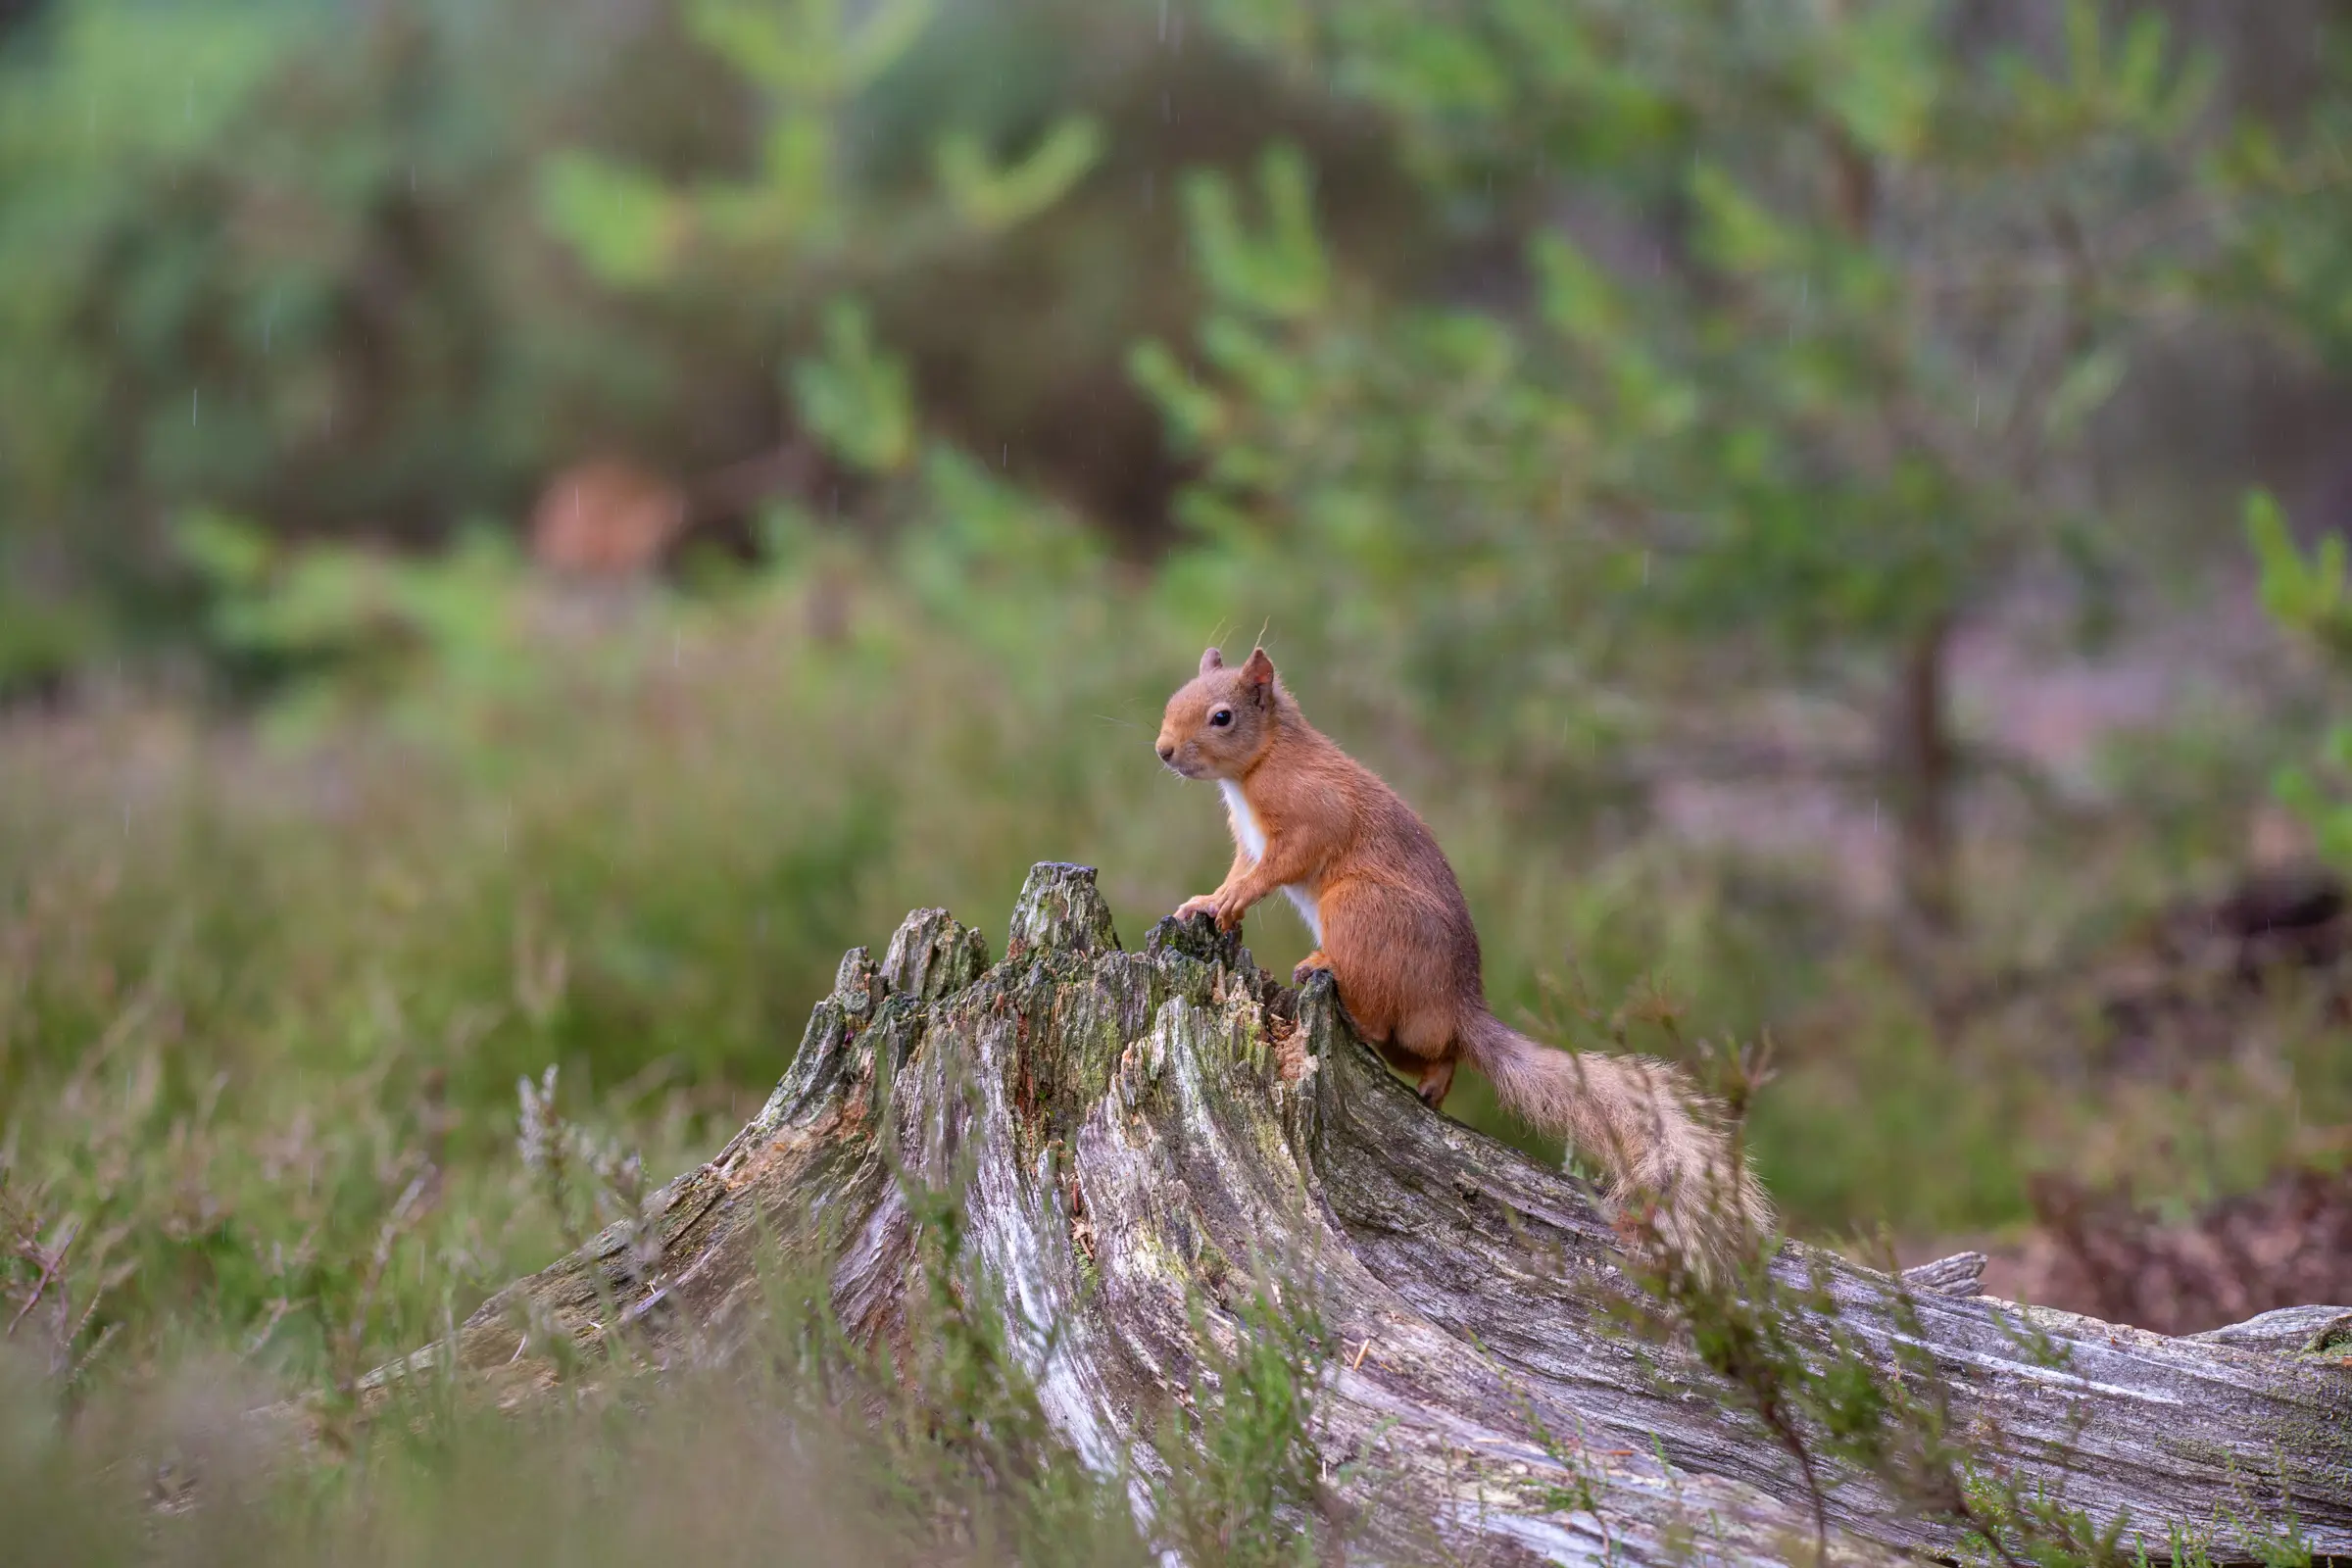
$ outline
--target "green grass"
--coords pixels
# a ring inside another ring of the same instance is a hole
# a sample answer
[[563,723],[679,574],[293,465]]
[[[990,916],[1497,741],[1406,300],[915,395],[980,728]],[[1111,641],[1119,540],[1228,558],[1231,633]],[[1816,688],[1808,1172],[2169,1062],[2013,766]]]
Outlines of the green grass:
[[[11,718],[0,740],[0,1227],[20,1244],[0,1278],[20,1303],[61,1248],[65,1264],[7,1341],[0,1486],[81,1502],[40,1516],[62,1535],[45,1560],[108,1561],[134,1550],[142,1443],[262,1397],[349,1389],[363,1371],[435,1336],[508,1279],[542,1265],[600,1217],[590,1194],[556,1192],[516,1149],[517,1080],[558,1066],[558,1102],[589,1150],[634,1152],[657,1183],[710,1153],[767,1093],[844,947],[882,942],[907,907],[943,903],[992,934],[1033,860],[1094,862],[1127,940],[1221,873],[1228,852],[1214,795],[1165,775],[1148,749],[1163,692],[1197,659],[1197,633],[1111,588],[997,627],[954,623],[874,569],[848,576],[828,579],[855,604],[838,638],[813,635],[808,577],[785,572],[702,602],[650,599],[589,640],[514,638],[492,682],[427,663],[365,706],[317,687],[300,736],[227,712],[116,696],[70,716]],[[2027,1173],[2053,1165],[2186,1200],[2244,1186],[2318,1148],[2352,1103],[2340,1027],[2279,1010],[2230,1055],[2143,1084],[2089,1072],[2065,1031],[2001,1015],[1939,1030],[1896,956],[1835,913],[1800,867],[1740,865],[1546,811],[1532,818],[1358,702],[1330,703],[1328,727],[1405,789],[1452,851],[1481,920],[1496,1005],[1554,1039],[1706,1057],[1771,1035],[1775,1072],[1750,1124],[1762,1172],[1794,1228],[1816,1236],[1982,1234],[2021,1220]],[[286,1560],[502,1560],[508,1543],[577,1540],[583,1561],[640,1553],[678,1522],[631,1492],[759,1494],[711,1549],[739,1556],[805,1516],[795,1499],[843,1493],[738,1390],[663,1393],[642,1433],[579,1447],[502,1423],[462,1421],[419,1448],[363,1432],[357,1467],[256,1471]],[[2051,951],[2094,885],[2156,884],[2118,832],[2066,867],[2023,842],[1980,875],[1983,965]],[[1222,1539],[1245,1538],[1268,1502],[1210,1475],[1189,1496]],[[909,1464],[854,1421],[834,1435],[870,1489]],[[1306,941],[1279,906],[1250,922],[1259,960],[1285,972]],[[891,1509],[859,1502],[795,1544],[824,1558]],[[1527,1144],[1469,1076],[1447,1109]],[[1281,1421],[1209,1437],[1292,1463]],[[201,1521],[165,1532],[189,1562],[222,1551]],[[1004,1527],[1099,1497],[1012,1504]],[[1318,670],[1291,677],[1317,717]],[[543,1418],[604,1433],[593,1409]],[[457,1522],[419,1520],[412,1492]],[[875,1552],[924,1554],[886,1532]]]
[[[564,1395],[515,1413],[493,1410],[437,1382],[396,1388],[394,1401],[367,1426],[326,1423],[323,1451],[302,1454],[303,1428],[266,1406],[270,1385],[216,1358],[187,1357],[163,1377],[118,1383],[70,1409],[15,1353],[0,1354],[0,1516],[10,1520],[12,1561],[97,1564],[497,1564],[532,1561],[619,1565],[666,1558],[703,1563],[902,1563],[1148,1564],[1154,1554],[1131,1508],[1128,1477],[1095,1475],[1053,1437],[1033,1389],[1018,1375],[1005,1325],[942,1282],[958,1276],[952,1243],[923,1259],[934,1289],[912,1293],[906,1361],[850,1343],[806,1282],[769,1271],[757,1340],[725,1369],[652,1370],[619,1361],[583,1368]],[[1285,1362],[1280,1387],[1235,1381],[1203,1410],[1208,1443],[1177,1446],[1153,1524],[1171,1540],[1195,1541],[1234,1523],[1209,1476],[1223,1457],[1213,1433],[1277,1428],[1302,1447],[1312,1366]],[[954,1234],[933,1202],[926,1237]],[[1268,1533],[1272,1497],[1245,1523]]]

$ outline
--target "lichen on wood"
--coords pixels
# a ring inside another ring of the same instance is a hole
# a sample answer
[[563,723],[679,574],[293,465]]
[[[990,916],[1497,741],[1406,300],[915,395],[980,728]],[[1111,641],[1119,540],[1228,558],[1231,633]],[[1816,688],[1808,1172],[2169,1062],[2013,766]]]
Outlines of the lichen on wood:
[[[1351,1033],[1326,976],[1296,992],[1257,970],[1236,936],[1163,919],[1140,954],[1123,951],[1088,867],[1043,863],[1023,886],[1001,962],[978,933],[936,908],[910,914],[877,964],[863,948],[847,955],[774,1095],[715,1158],[665,1187],[643,1216],[498,1294],[454,1338],[456,1365],[509,1398],[523,1396],[618,1333],[641,1360],[724,1360],[757,1327],[762,1246],[822,1270],[838,1319],[857,1335],[886,1336],[901,1322],[917,1244],[904,1177],[960,1187],[973,1287],[995,1293],[1006,1323],[1053,1328],[1014,1337],[1044,1409],[1068,1448],[1104,1474],[1152,1475],[1169,1408],[1195,1385],[1205,1334],[1228,1345],[1249,1329],[1240,1303],[1263,1272],[1311,1297],[1324,1341],[1314,1433],[1356,1561],[1580,1562],[1779,1561],[1814,1551],[1815,1512],[1796,1466],[1695,1358],[1626,1333],[1618,1309],[1639,1296],[1615,1233],[1579,1181],[1426,1108]],[[2293,1520],[2313,1551],[2352,1553],[2352,1371],[2315,1351],[2343,1307],[2180,1340],[1975,1296],[1978,1264],[1946,1259],[1905,1285],[1791,1243],[1772,1267],[1824,1289],[1849,1344],[1934,1371],[1982,1458],[2102,1522],[2121,1513],[2160,1550],[2173,1523],[2210,1537],[2217,1558],[2249,1555],[2245,1522]],[[1953,1528],[1848,1475],[1825,1498],[1831,1560],[1955,1552]]]

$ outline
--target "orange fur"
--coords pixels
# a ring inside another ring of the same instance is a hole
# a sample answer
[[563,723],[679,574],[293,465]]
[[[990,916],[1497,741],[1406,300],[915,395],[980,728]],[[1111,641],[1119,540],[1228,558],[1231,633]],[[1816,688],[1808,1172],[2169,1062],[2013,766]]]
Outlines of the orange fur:
[[1458,1061],[1467,1059],[1491,1079],[1505,1105],[1537,1126],[1568,1138],[1608,1171],[1611,1199],[1620,1205],[1642,1204],[1663,1240],[1700,1261],[1736,1250],[1769,1220],[1765,1199],[1682,1073],[1654,1059],[1558,1052],[1517,1034],[1493,1016],[1484,995],[1480,944],[1456,876],[1428,827],[1393,790],[1308,723],[1261,648],[1235,669],[1212,648],[1203,655],[1199,675],[1170,697],[1155,748],[1164,763],[1183,776],[1225,784],[1238,853],[1217,890],[1188,901],[1177,913],[1209,912],[1229,930],[1260,900],[1289,891],[1317,929],[1319,945],[1293,976],[1328,968],[1357,1032],[1417,1083],[1430,1105],[1443,1103]]

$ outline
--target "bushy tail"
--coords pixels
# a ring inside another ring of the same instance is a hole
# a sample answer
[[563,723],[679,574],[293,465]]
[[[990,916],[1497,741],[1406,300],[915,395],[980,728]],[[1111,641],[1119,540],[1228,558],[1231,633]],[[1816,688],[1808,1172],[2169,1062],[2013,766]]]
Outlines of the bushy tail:
[[1725,1266],[1749,1252],[1771,1222],[1770,1203],[1723,1129],[1717,1111],[1677,1068],[1653,1058],[1572,1053],[1542,1046],[1484,1013],[1463,1040],[1468,1059],[1493,1082],[1504,1106],[1539,1128],[1564,1137],[1608,1173],[1608,1197],[1621,1218],[1642,1222],[1661,1242],[1697,1267]]

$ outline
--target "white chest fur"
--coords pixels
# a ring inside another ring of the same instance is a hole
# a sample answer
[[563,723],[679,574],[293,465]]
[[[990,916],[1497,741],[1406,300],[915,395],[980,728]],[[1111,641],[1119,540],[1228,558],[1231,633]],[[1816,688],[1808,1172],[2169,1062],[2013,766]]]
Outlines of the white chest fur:
[[1239,782],[1228,779],[1218,781],[1227,807],[1232,827],[1238,844],[1253,862],[1262,856],[1265,848],[1265,836]]
[[[1232,780],[1218,780],[1237,843],[1253,863],[1264,855],[1266,844],[1265,832],[1253,813],[1240,783]],[[1301,883],[1286,884],[1282,889],[1310,930],[1319,947],[1324,939],[1318,903],[1310,889]]]

